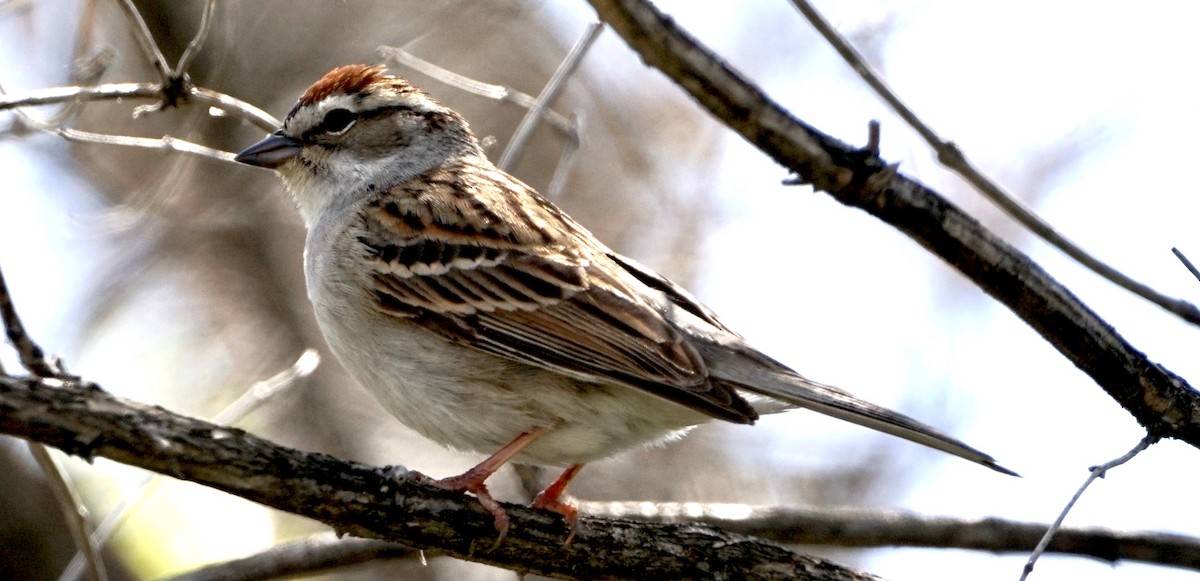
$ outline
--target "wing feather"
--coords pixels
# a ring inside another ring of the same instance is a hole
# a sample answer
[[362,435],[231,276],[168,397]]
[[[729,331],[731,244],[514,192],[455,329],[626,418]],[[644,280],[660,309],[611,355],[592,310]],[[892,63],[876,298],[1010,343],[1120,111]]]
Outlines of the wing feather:
[[[521,183],[498,171],[486,178],[511,185],[505,196],[490,200],[477,199],[497,191],[494,185],[432,178],[421,191],[405,192],[402,186],[366,209],[357,241],[370,268],[377,310],[398,317],[422,320],[452,340],[495,355],[598,382],[620,383],[646,390],[719,418],[748,424],[758,417],[750,405],[725,383],[711,381],[704,360],[684,336],[634,289],[642,283],[607,255],[607,250],[576,224]],[[448,190],[431,196],[428,183]],[[479,207],[488,207],[488,214],[480,215]]]

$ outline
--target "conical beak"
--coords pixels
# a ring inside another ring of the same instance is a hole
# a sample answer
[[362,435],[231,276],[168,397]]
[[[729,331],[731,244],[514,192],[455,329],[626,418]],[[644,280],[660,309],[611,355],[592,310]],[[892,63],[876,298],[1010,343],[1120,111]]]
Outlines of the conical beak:
[[298,142],[282,133],[279,129],[262,140],[252,145],[241,152],[235,157],[235,161],[254,166],[271,169],[275,169],[287,161],[299,155],[301,148]]

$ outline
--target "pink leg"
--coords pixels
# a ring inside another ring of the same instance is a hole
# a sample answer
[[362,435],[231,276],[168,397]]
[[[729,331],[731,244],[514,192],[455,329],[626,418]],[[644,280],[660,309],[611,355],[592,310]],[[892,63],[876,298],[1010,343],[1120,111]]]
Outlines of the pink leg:
[[571,531],[563,545],[570,545],[577,531],[579,516],[577,507],[569,502],[562,499],[568,485],[581,469],[584,464],[574,464],[569,467],[541,492],[537,496],[531,505],[532,508],[545,509],[561,515]]
[[498,451],[474,467],[460,475],[435,480],[422,476],[425,482],[444,489],[459,492],[469,492],[475,495],[479,502],[494,517],[494,525],[499,533],[496,543],[497,547],[507,535],[509,524],[509,516],[501,505],[493,499],[485,484],[486,480],[507,462],[546,431],[545,427],[537,427],[521,434]]

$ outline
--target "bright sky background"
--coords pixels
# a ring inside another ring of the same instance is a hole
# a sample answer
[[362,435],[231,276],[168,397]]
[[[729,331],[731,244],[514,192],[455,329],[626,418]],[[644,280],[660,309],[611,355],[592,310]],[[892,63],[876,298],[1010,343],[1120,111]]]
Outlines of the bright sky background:
[[[915,407],[912,397],[929,397],[958,412],[946,429],[1024,475],[1022,479],[1000,477],[966,463],[895,446],[926,466],[900,507],[926,513],[1050,522],[1086,476],[1088,467],[1124,454],[1143,434],[1131,417],[1012,314],[884,224],[808,190],[780,186],[781,169],[731,134],[718,185],[726,216],[702,247],[708,265],[696,293],[756,345],[815,379],[842,386],[882,405]],[[960,144],[971,159],[1082,247],[1164,293],[1200,302],[1200,285],[1169,253],[1172,245],[1200,261],[1196,192],[1186,165],[1197,156],[1195,55],[1200,54],[1200,4],[1161,1],[1138,4],[1017,0],[1002,3],[900,0],[820,3],[827,17],[844,33],[880,27],[887,31],[870,53],[898,94],[943,136]],[[1196,329],[1094,276],[1018,230],[936,164],[926,147],[880,103],[786,2],[729,3],[674,0],[659,5],[800,117],[840,139],[862,143],[870,118],[883,121],[882,154],[908,174],[947,195],[1017,244],[1144,352],[1184,378],[1200,382]],[[43,202],[44,193],[84,187],[70,174],[47,165],[66,158],[63,144],[45,139],[0,141],[0,168],[7,190],[0,198],[0,262],[10,282],[21,281],[17,302],[30,328],[49,345],[64,324],[63,309],[87,275],[94,248],[80,248],[71,237],[75,218]],[[1092,486],[1066,524],[1200,534],[1200,507],[1190,500],[1197,483],[1197,450],[1175,442],[1162,442]],[[1025,557],[996,557],[965,551],[886,550],[864,566],[889,579],[1017,579]],[[826,463],[816,442],[865,438],[861,430],[828,422],[775,418],[737,435],[759,462]],[[1045,557],[1032,579],[1161,580],[1192,578],[1194,573],[1125,564],[1115,567],[1079,558]],[[1066,145],[1078,148],[1078,158],[1036,192],[1022,190],[1044,156]],[[591,9],[582,2],[562,6],[565,36],[582,30]],[[627,49],[608,31],[585,65]],[[24,39],[0,35],[0,82],[11,82],[2,62]],[[73,216],[90,212],[77,198],[71,205]]]

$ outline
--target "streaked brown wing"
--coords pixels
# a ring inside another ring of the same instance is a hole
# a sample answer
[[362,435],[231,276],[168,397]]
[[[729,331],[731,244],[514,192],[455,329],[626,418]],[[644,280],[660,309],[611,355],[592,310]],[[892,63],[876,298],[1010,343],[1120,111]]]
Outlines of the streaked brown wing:
[[[487,213],[478,224],[478,197],[460,197],[467,206],[453,207],[439,202],[454,196],[387,196],[388,202],[368,208],[359,242],[372,268],[378,310],[391,315],[416,319],[449,339],[492,354],[588,380],[624,384],[646,390],[715,417],[741,423],[753,422],[757,414],[730,386],[709,380],[706,365],[695,348],[651,306],[639,299],[632,285],[642,284],[605,255],[605,250],[548,203],[511,208],[503,199],[487,205]],[[554,238],[562,235],[579,237],[569,245]],[[447,181],[445,187],[463,187]]]

